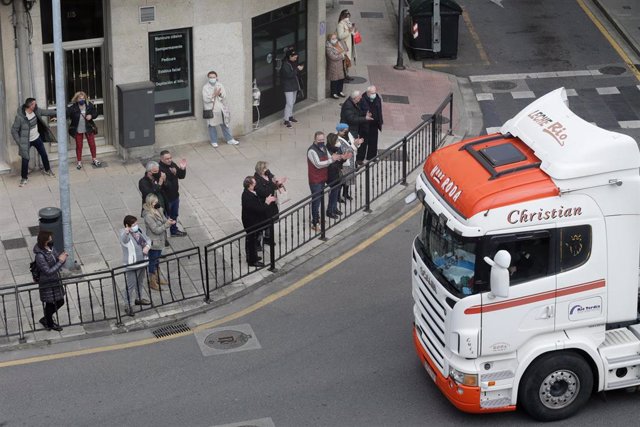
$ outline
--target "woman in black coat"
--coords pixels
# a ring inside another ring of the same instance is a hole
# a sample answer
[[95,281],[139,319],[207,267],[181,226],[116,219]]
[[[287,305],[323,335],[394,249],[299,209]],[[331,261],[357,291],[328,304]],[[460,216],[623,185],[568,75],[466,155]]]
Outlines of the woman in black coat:
[[[258,161],[256,164],[254,177],[256,181],[255,192],[263,202],[264,202],[269,195],[278,197],[278,189],[284,186],[287,179],[286,177],[280,177],[276,178],[271,172],[268,167],[268,163],[264,161]],[[279,207],[277,203],[272,203],[267,210],[266,217],[271,218],[277,217],[279,213]],[[272,243],[273,227],[265,229],[265,243],[269,244]]]
[[53,246],[53,236],[51,232],[47,231],[40,231],[38,235],[37,242],[33,249],[36,264],[39,275],[39,289],[40,299],[44,304],[44,317],[38,321],[48,330],[62,331],[62,327],[53,320],[53,316],[59,308],[64,305],[65,290],[60,281],[59,273],[68,256],[66,251],[59,255]]
[[[326,213],[329,218],[337,219],[343,214],[338,208],[338,202],[342,184],[342,168],[345,161],[343,160],[338,160],[330,164],[328,168],[328,184],[331,188],[329,195],[329,199]],[[327,149],[330,155],[336,154],[342,154],[340,142],[338,140],[338,135],[334,133],[328,134],[326,139],[327,143]]]
[[101,167],[101,162],[97,160],[95,140],[95,135],[97,128],[93,120],[98,116],[98,112],[94,105],[89,101],[87,96],[84,92],[80,91],[75,93],[71,101],[72,104],[67,108],[67,115],[70,119],[69,134],[75,139],[76,145],[77,168],[79,171],[82,167],[82,155],[83,141],[85,134],[88,142],[92,158],[92,164],[97,167]]

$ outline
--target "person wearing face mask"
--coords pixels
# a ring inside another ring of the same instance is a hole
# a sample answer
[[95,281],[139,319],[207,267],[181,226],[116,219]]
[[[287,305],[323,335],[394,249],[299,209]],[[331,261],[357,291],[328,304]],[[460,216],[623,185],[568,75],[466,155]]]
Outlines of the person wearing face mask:
[[69,135],[75,139],[76,147],[77,168],[79,171],[82,167],[82,157],[83,141],[85,134],[90,149],[92,160],[92,164],[96,167],[101,167],[101,163],[97,158],[95,140],[95,123],[92,121],[99,115],[93,103],[90,102],[87,96],[82,90],[75,93],[71,100],[71,104],[66,111],[67,116],[70,120],[69,131]]
[[56,116],[56,110],[45,110],[38,108],[35,98],[27,98],[22,106],[18,108],[11,130],[11,134],[19,149],[19,155],[22,159],[21,166],[21,180],[19,186],[22,187],[26,185],[28,181],[28,174],[30,155],[30,148],[35,147],[41,158],[45,175],[55,177],[54,173],[51,169],[47,153],[43,141],[55,142],[56,140],[53,134],[42,118],[42,116]]
[[284,120],[284,125],[288,128],[292,127],[291,123],[297,122],[293,115],[293,110],[296,100],[297,94],[301,89],[299,75],[305,66],[298,64],[298,54],[292,48],[285,53],[285,61],[283,61],[280,71],[281,83],[285,97]]
[[35,260],[39,274],[39,296],[44,305],[44,316],[38,322],[47,330],[62,331],[62,327],[58,323],[53,320],[53,315],[64,305],[65,289],[61,283],[60,278],[60,271],[66,261],[68,254],[65,252],[58,254],[54,247],[53,234],[49,231],[40,230],[37,238],[37,242],[33,249],[35,256]]
[[149,161],[146,165],[145,175],[140,179],[138,184],[142,197],[142,205],[144,206],[146,199],[149,194],[155,194],[158,199],[160,204],[163,209],[163,212],[167,212],[166,200],[164,196],[164,187],[167,179],[166,174],[160,171],[159,163],[154,161]]
[[147,195],[144,203],[142,216],[144,220],[146,232],[151,241],[151,246],[148,254],[149,262],[148,268],[149,278],[149,285],[151,289],[160,290],[159,285],[167,285],[168,283],[161,278],[159,268],[159,259],[162,254],[166,237],[166,230],[176,223],[173,219],[165,217],[160,204],[158,198],[155,194],[151,193]]
[[345,177],[342,187],[342,198],[338,198],[340,202],[345,204],[353,199],[350,194],[350,186],[355,183],[355,176],[351,174],[356,170],[355,157],[359,146],[364,142],[363,138],[354,138],[352,134],[349,131],[349,126],[345,123],[338,123],[336,127],[337,136],[343,153],[351,153],[352,158],[347,159],[343,164],[342,168],[343,174]]
[[361,130],[366,143],[359,148],[358,153],[358,157],[368,161],[372,159],[377,155],[378,149],[378,138],[379,134],[382,130],[383,118],[382,98],[377,93],[377,88],[372,85],[367,88],[366,92],[360,101],[360,110],[369,112],[372,119],[367,126]]
[[344,59],[346,55],[335,33],[327,34],[327,41],[325,46],[326,50],[326,77],[330,82],[330,96],[335,99],[339,99],[341,97],[345,97],[343,90],[345,75]]
[[[341,11],[339,17],[336,31],[338,39],[346,52],[350,64],[355,64],[355,55],[353,39],[353,34],[355,31],[355,25],[350,20],[350,12],[346,9]],[[347,67],[345,79],[348,83],[354,79],[348,76],[348,69]]]
[[217,126],[220,126],[225,139],[229,145],[238,145],[239,143],[232,135],[229,127],[230,123],[225,118],[227,112],[228,115],[227,98],[227,94],[223,85],[221,84],[215,71],[208,72],[208,80],[203,87],[202,91],[203,101],[203,110],[213,112],[212,118],[206,119],[209,136],[212,147],[217,148],[218,144]]
[[125,274],[127,306],[125,309],[126,314],[130,316],[134,315],[131,302],[132,297],[136,296],[133,303],[138,306],[143,306],[150,305],[149,299],[145,298],[147,292],[144,285],[145,269],[149,264],[141,261],[146,260],[151,247],[151,239],[143,233],[138,224],[136,216],[126,215],[123,221],[124,228],[120,232],[120,242],[123,253],[123,263],[127,268]]

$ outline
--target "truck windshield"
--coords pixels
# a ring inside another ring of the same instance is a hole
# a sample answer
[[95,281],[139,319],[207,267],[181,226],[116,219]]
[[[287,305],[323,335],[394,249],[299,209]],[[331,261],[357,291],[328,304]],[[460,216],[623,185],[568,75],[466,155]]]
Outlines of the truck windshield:
[[482,291],[479,286],[474,286],[476,269],[476,250],[478,246],[479,238],[463,237],[457,234],[446,226],[446,218],[437,216],[429,207],[425,207],[422,220],[422,228],[418,239],[420,256],[430,270],[447,289],[454,295],[459,298]]

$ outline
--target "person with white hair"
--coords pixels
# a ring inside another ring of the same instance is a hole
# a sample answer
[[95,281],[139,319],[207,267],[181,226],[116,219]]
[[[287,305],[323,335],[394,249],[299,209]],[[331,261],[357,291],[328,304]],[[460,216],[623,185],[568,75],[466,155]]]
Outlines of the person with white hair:
[[362,97],[360,101],[360,109],[367,112],[371,115],[372,119],[362,133],[365,140],[365,144],[361,145],[358,150],[357,159],[361,161],[365,160],[369,161],[377,155],[378,149],[378,138],[379,134],[382,130],[383,118],[382,98],[377,93],[377,88],[372,85],[367,88],[366,92]]
[[142,205],[144,205],[148,194],[155,194],[158,198],[160,204],[164,212],[167,212],[166,205],[166,200],[164,196],[163,190],[166,180],[166,175],[162,171],[161,173],[159,163],[154,161],[148,161],[145,168],[146,171],[144,176],[140,179],[138,184],[142,197]]
[[[370,112],[361,109],[360,104],[362,98],[362,94],[359,90],[354,90],[348,99],[343,103],[341,111],[340,120],[341,123],[346,123],[349,127],[349,131],[354,137],[358,138],[366,133],[368,125],[373,119]],[[359,158],[355,159],[361,163],[364,158]],[[366,143],[366,138],[363,144],[364,146]]]

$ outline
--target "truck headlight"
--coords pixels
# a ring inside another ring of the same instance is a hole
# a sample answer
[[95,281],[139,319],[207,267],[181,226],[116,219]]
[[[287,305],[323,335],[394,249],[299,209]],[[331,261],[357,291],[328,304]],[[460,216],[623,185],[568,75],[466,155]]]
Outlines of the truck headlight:
[[470,374],[459,371],[454,368],[450,368],[449,376],[457,383],[462,385],[469,386],[478,386],[478,374]]

